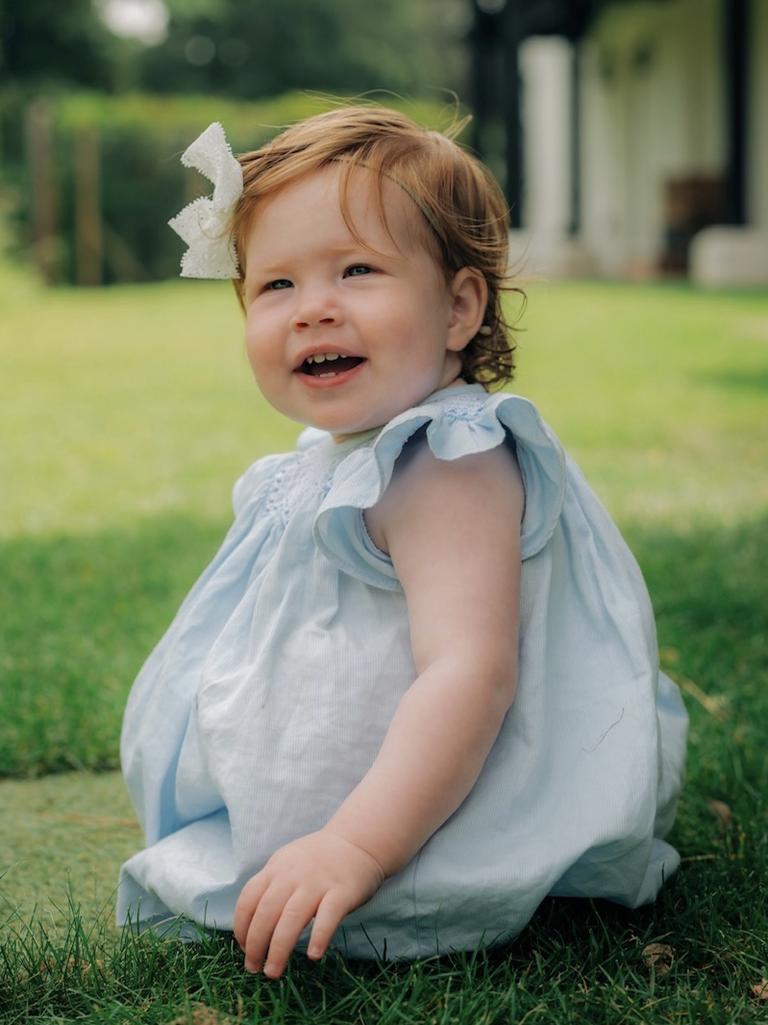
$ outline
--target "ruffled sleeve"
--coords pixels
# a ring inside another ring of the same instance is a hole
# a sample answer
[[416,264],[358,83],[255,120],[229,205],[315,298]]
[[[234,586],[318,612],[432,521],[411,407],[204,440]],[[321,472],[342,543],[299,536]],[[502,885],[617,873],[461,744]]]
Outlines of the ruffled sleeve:
[[529,400],[512,394],[489,395],[475,386],[471,392],[429,401],[394,418],[380,433],[373,444],[352,451],[338,466],[331,486],[314,519],[314,538],[321,551],[344,571],[372,585],[391,590],[401,589],[391,560],[374,545],[365,528],[362,511],[374,507],[388,487],[397,459],[408,440],[422,428],[432,453],[439,459],[453,460],[466,455],[487,451],[501,444],[511,444],[516,454],[525,490],[525,509],[521,533],[521,559],[530,559],[544,548],[556,528],[563,507],[566,473],[565,455],[560,443]]

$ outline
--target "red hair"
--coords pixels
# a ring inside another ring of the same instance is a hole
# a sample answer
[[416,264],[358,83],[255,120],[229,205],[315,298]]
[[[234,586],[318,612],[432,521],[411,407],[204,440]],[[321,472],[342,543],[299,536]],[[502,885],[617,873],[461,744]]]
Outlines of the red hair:
[[382,189],[384,179],[393,180],[410,195],[424,215],[422,236],[449,282],[461,267],[473,267],[483,275],[489,292],[482,328],[461,353],[463,379],[488,387],[511,381],[515,368],[511,325],[506,319],[502,304],[503,292],[513,291],[525,296],[521,289],[508,283],[508,209],[502,191],[486,167],[453,140],[464,124],[455,125],[450,135],[428,130],[396,111],[374,106],[346,106],[312,117],[291,126],[259,149],[237,156],[243,170],[243,192],[233,213],[232,231],[242,276],[233,282],[243,312],[247,238],[259,201],[304,176],[340,160],[344,167],[340,182],[340,209],[356,241],[362,242],[350,220],[347,199],[350,176],[356,167],[363,166],[375,174],[379,213],[388,231]]

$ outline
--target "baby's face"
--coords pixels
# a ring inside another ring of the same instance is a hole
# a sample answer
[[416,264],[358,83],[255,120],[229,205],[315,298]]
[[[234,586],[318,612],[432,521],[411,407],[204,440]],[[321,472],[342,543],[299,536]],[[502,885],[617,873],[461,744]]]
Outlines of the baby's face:
[[461,367],[457,352],[466,342],[456,340],[451,332],[452,294],[438,265],[419,237],[426,227],[412,230],[424,214],[397,184],[385,181],[384,202],[395,247],[379,217],[372,171],[355,168],[349,187],[349,214],[360,237],[377,252],[369,252],[356,241],[345,224],[339,204],[340,167],[333,166],[311,174],[266,198],[258,207],[247,242],[245,286],[247,353],[258,385],[268,401],[287,417],[331,432],[337,438],[379,426],[457,378]]

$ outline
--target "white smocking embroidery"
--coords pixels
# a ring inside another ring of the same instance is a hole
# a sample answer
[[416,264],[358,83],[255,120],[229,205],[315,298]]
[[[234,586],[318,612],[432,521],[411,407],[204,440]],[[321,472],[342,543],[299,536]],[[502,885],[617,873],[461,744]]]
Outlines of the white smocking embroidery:
[[265,502],[267,512],[274,516],[285,526],[298,506],[310,502],[319,506],[330,490],[337,468],[346,457],[365,448],[370,448],[373,443],[373,439],[351,451],[342,451],[323,458],[315,446],[293,453],[283,461],[271,479]]
[[476,419],[480,410],[478,401],[474,398],[468,398],[464,399],[457,399],[441,404],[439,415],[445,420],[469,422]]

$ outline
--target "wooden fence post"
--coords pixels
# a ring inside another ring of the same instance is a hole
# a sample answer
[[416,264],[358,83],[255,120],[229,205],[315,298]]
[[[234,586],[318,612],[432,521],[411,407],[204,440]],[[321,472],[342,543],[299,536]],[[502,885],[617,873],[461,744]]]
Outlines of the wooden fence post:
[[32,188],[32,240],[35,262],[44,281],[47,285],[55,284],[59,276],[56,228],[57,206],[56,184],[53,168],[52,141],[52,123],[50,107],[45,100],[37,99],[28,106],[25,113],[25,133],[27,156]]
[[75,130],[73,139],[74,159],[76,277],[78,285],[100,285],[102,281],[103,236],[101,216],[100,187],[100,148],[98,130],[93,126],[80,126]]

